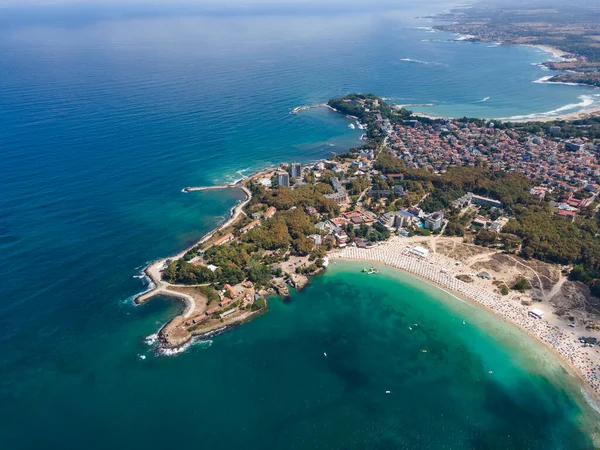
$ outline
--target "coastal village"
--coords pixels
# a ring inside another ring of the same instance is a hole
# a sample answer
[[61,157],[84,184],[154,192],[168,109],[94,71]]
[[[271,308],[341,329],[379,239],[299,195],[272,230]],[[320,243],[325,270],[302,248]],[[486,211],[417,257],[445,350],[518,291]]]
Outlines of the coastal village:
[[[243,189],[247,198],[234,211],[230,219],[185,253],[154,263],[145,270],[155,287],[135,300],[139,304],[158,294],[178,297],[186,303],[185,311],[159,330],[162,348],[177,348],[190,342],[194,336],[205,336],[251,319],[267,310],[267,300],[274,293],[285,299],[292,289],[300,289],[337,258],[361,260],[402,268],[492,309],[558,350],[596,390],[600,388],[596,339],[600,339],[600,312],[594,291],[600,263],[600,248],[596,242],[600,169],[595,139],[582,137],[576,139],[557,137],[561,130],[552,124],[534,134],[517,126],[476,120],[436,120],[415,116],[372,95],[353,95],[329,101],[329,107],[351,118],[351,126],[365,130],[364,145],[327,159],[308,164],[292,163],[261,171],[230,187]],[[550,233],[548,222],[556,228],[551,232],[561,235],[563,228],[589,241],[575,252],[569,247],[561,254],[561,247],[572,243],[558,238],[551,249],[546,248],[554,237],[547,235],[540,242],[539,233]],[[531,228],[539,218],[545,228],[540,231]],[[366,276],[378,271],[365,264]],[[213,188],[185,188],[185,192]]]

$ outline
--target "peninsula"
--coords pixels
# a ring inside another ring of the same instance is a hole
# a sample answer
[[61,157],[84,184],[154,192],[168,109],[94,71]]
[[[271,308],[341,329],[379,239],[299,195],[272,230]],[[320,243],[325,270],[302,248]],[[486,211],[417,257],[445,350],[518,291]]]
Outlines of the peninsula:
[[269,295],[289,296],[289,288],[302,289],[312,276],[324,270],[333,258],[354,259],[381,263],[412,273],[491,309],[555,350],[597,396],[600,356],[595,345],[600,336],[600,199],[599,119],[580,122],[506,123],[476,119],[429,119],[390,105],[375,95],[354,94],[328,101],[328,107],[348,117],[365,131],[366,143],[331,158],[306,165],[293,163],[263,170],[235,184],[217,187],[185,188],[184,193],[202,189],[242,189],[247,198],[232,210],[232,217],[185,252],[150,264],[145,271],[154,287],[134,300],[140,304],[157,295],[177,297],[186,303],[184,311],[159,331],[160,348],[178,348],[199,337],[248,320],[266,311]]

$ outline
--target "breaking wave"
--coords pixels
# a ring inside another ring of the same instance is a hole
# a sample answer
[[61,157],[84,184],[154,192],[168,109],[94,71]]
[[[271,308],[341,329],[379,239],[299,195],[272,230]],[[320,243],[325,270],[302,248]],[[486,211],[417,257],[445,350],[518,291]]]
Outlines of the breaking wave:
[[558,115],[565,112],[579,109],[583,109],[587,108],[591,106],[595,103],[593,96],[587,95],[582,95],[578,97],[581,101],[578,103],[571,103],[550,111],[539,113],[534,113],[526,115],[521,115],[513,116],[506,118],[501,118],[501,120],[522,120],[542,118],[550,117]]

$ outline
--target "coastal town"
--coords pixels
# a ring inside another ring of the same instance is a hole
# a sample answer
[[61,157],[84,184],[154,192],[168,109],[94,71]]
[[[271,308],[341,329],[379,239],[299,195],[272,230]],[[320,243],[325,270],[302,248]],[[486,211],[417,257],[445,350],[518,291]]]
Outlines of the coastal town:
[[600,54],[597,43],[600,30],[598,9],[592,4],[555,3],[550,6],[542,6],[538,3],[525,1],[518,4],[501,4],[458,7],[432,17],[438,24],[434,29],[460,34],[459,39],[466,42],[471,41],[489,42],[497,44],[534,46],[554,54],[556,60],[543,63],[544,68],[557,72],[545,78],[542,82],[576,84],[600,87]]
[[[328,106],[350,118],[352,126],[365,130],[363,146],[308,165],[294,162],[263,170],[231,186],[187,188],[183,191],[239,187],[247,197],[235,210],[229,220],[184,253],[153,263],[145,270],[154,288],[135,299],[140,304],[159,294],[180,298],[187,304],[183,313],[166,324],[157,335],[162,349],[176,349],[189,344],[197,336],[206,336],[246,321],[266,311],[268,300],[274,293],[285,299],[292,289],[300,289],[337,258],[369,261],[400,268],[473,300],[498,313],[557,350],[598,392],[598,352],[594,345],[600,337],[600,311],[596,295],[600,249],[597,242],[600,169],[595,137],[562,137],[560,127],[550,124],[534,133],[516,124],[467,119],[432,119],[416,116],[373,95],[352,95],[330,101]],[[376,274],[378,270],[365,267],[365,273]]]

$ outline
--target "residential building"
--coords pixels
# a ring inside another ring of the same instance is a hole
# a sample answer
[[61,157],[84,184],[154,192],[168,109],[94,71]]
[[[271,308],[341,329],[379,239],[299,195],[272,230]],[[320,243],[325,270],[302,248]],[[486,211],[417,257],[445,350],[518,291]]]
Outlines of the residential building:
[[470,195],[471,199],[471,203],[477,205],[490,206],[502,209],[503,206],[501,202],[490,198],[472,194],[473,193],[468,193],[467,195],[471,194]]
[[502,229],[509,221],[509,219],[504,217],[501,217],[492,222],[492,223],[489,228],[489,231],[500,233]]
[[209,316],[219,311],[221,307],[217,306],[210,309],[206,310],[206,315]]
[[315,244],[316,245],[320,245],[323,243],[323,239],[321,235],[317,234],[312,234],[314,235],[309,235],[308,238],[312,240]]
[[278,185],[282,187],[289,187],[289,175],[287,172],[283,171],[278,171],[277,174]]
[[345,203],[348,199],[347,194],[345,190],[331,194],[325,194],[324,197],[328,199],[332,200],[339,204]]
[[291,166],[291,176],[296,179],[298,179],[302,178],[302,167],[300,163],[292,163]]
[[241,229],[241,233],[244,234],[260,224],[260,221],[258,220],[254,220],[254,221],[247,225],[242,228]]
[[559,210],[556,213],[558,216],[572,220],[574,220],[576,216],[576,214],[574,211],[562,210],[563,209]]
[[236,311],[237,313],[237,308],[234,308],[227,311],[226,311],[220,315],[220,318],[223,318],[235,313]]
[[270,207],[269,207],[265,214],[265,218],[270,218],[275,214],[276,210],[276,208],[272,206]]
[[226,243],[229,242],[234,239],[234,235],[230,233],[218,239],[214,242],[214,245],[218,246]]
[[348,239],[348,235],[343,231],[337,231],[334,235],[335,238],[337,243],[340,247],[344,247],[347,245]]
[[231,298],[235,298],[238,296],[238,292],[229,284],[225,284],[224,287],[227,293],[228,292],[231,297]]
[[431,231],[435,231],[441,228],[443,223],[443,212],[441,211],[437,211],[439,212],[435,212],[427,217],[425,221],[425,227]]
[[381,216],[379,220],[381,224],[389,228],[400,228],[405,227],[409,225],[418,219],[411,213],[405,210],[397,211],[386,213]]
[[582,150],[585,146],[585,144],[578,142],[571,141],[567,141],[566,143],[565,141],[565,149],[568,151],[576,152]]

